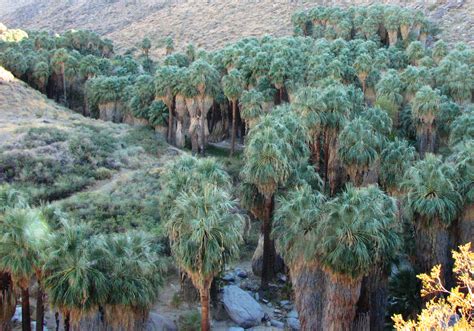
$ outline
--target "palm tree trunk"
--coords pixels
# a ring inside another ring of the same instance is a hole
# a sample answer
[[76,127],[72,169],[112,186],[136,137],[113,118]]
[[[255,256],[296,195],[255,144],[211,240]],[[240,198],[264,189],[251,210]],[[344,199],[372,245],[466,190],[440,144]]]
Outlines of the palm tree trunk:
[[428,220],[421,216],[417,216],[417,223],[415,231],[416,261],[417,273],[426,273],[430,271],[433,266],[440,264],[441,266],[441,278],[444,284],[447,279],[450,262],[450,247],[449,232],[447,228],[442,225],[440,221],[436,219],[428,221]]
[[31,331],[31,325],[30,308],[29,295],[29,291],[28,287],[26,287],[21,289],[22,303],[22,331]]
[[[376,268],[375,270],[370,272],[370,274],[363,279],[362,283],[360,299],[359,299],[357,312],[359,321],[363,321],[367,323],[362,329],[379,330],[383,330],[384,328],[386,313],[386,308],[388,304],[388,276],[384,274],[383,270],[380,268]],[[366,315],[369,318],[365,319]]]
[[262,268],[261,289],[265,291],[268,287],[268,283],[273,276],[274,268],[273,268],[275,257],[273,243],[270,236],[272,227],[273,201],[273,196],[265,198],[265,214],[262,226],[262,231],[264,239],[263,248]]
[[39,278],[38,280],[38,284],[36,310],[36,331],[43,331],[44,317],[44,294]]
[[322,331],[322,322],[323,309],[325,301],[325,288],[326,276],[320,267],[315,263],[307,263],[302,259],[294,264],[290,265],[290,272],[293,288],[295,292],[295,303],[302,331]]
[[210,320],[209,316],[210,300],[210,295],[209,286],[206,287],[206,288],[202,290],[200,294],[201,308],[201,330],[204,331],[209,331],[210,329]]
[[16,304],[16,297],[13,291],[13,284],[9,273],[4,272],[0,272],[0,330],[8,331],[12,329],[11,320],[15,312]]
[[61,65],[61,70],[63,86],[63,90],[64,102],[67,106],[67,102],[66,85],[65,69],[65,65],[63,62]]
[[65,312],[64,319],[64,331],[70,331],[70,314],[68,311],[66,314]]
[[355,279],[336,274],[329,274],[326,289],[327,300],[323,312],[323,330],[332,331],[347,331],[351,330],[352,323],[356,315],[357,302],[359,298],[360,294],[362,280],[361,278]]
[[233,156],[235,149],[236,130],[236,117],[237,113],[236,108],[236,100],[232,100],[232,126],[231,145],[230,156]]
[[173,135],[174,119],[173,112],[172,108],[168,106],[169,113],[168,124],[168,143],[172,144],[173,143],[172,140]]

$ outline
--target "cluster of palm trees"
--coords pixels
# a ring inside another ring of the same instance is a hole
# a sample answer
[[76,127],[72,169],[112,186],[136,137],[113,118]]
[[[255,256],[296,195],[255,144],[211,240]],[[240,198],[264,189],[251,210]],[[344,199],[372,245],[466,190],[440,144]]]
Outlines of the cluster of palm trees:
[[160,247],[150,236],[143,233],[133,232],[105,235],[93,235],[93,231],[88,227],[64,220],[59,224],[52,224],[41,210],[30,208],[20,194],[7,185],[1,185],[0,191],[0,271],[2,282],[0,301],[2,305],[0,324],[3,330],[11,330],[11,319],[15,311],[17,294],[21,297],[22,315],[22,330],[26,331],[31,330],[30,303],[30,289],[36,283],[36,330],[43,330],[44,322],[44,307],[47,302],[56,312],[56,329],[59,329],[61,315],[65,331],[77,326],[88,327],[81,324],[88,319],[93,323],[123,330],[136,330],[144,327],[149,311],[156,300],[163,281],[164,265],[160,252]]
[[[123,121],[127,112],[155,126],[167,124],[167,142],[183,148],[188,138],[194,154],[205,153],[207,141],[231,137],[231,155],[235,150],[236,137],[246,135],[239,185],[240,205],[262,222],[263,250],[262,289],[266,290],[273,276],[272,264],[277,251],[283,256],[291,276],[302,330],[344,330],[356,326],[383,329],[388,301],[388,277],[393,263],[404,260],[417,271],[426,272],[435,264],[442,264],[443,278],[450,279],[449,249],[471,238],[463,236],[461,229],[473,227],[463,219],[463,212],[473,201],[472,185],[474,57],[473,49],[461,43],[450,48],[442,41],[426,46],[426,36],[433,28],[421,13],[390,6],[373,6],[346,9],[318,7],[294,15],[297,37],[279,37],[245,38],[216,51],[197,50],[191,45],[183,52],[176,52],[171,42],[167,40],[167,55],[151,75],[130,57],[98,58],[91,54],[83,57],[87,104],[91,112],[112,113],[112,120]],[[232,196],[232,180],[214,160],[186,156],[168,164],[161,174],[160,210],[169,235],[173,255],[200,293],[202,306],[202,329],[209,330],[209,289],[213,279],[236,253],[241,236],[241,219]],[[55,49],[51,59],[58,76],[67,76],[72,50]],[[27,39],[18,46],[8,44],[0,59],[17,77],[25,74],[15,66],[15,49],[32,43]],[[117,312],[122,305],[108,296],[95,297],[94,289],[89,289],[90,310],[101,306]],[[151,44],[145,40],[140,46],[147,59]],[[71,319],[84,312],[69,309]],[[406,242],[414,242],[413,250],[407,249]],[[91,258],[98,251],[90,247]]]

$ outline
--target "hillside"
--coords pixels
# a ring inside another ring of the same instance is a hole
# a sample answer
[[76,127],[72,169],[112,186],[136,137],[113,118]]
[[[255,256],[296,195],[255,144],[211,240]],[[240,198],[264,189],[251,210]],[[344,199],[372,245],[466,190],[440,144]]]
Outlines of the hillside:
[[[76,218],[88,222],[95,222],[95,231],[122,231],[124,227],[147,227],[159,220],[158,213],[150,207],[156,198],[158,191],[154,169],[160,165],[160,157],[170,158],[166,151],[166,143],[151,130],[122,124],[115,124],[87,118],[58,105],[24,83],[14,78],[0,66],[0,139],[2,143],[0,149],[0,181],[6,181],[28,194],[31,202],[36,204],[40,201],[57,201],[56,205]],[[141,214],[143,221],[140,225],[134,223],[135,212]]]
[[[42,1],[26,0],[18,2],[10,0],[0,0],[0,8],[7,8],[0,16],[0,21],[12,28],[37,29],[45,29],[57,32],[62,32],[69,29],[91,29],[114,41],[120,50],[125,50],[134,46],[145,36],[151,37],[154,45],[152,55],[159,56],[164,51],[160,47],[165,36],[172,36],[177,47],[181,48],[190,42],[208,49],[214,49],[247,36],[260,36],[266,34],[282,35],[291,34],[292,30],[290,19],[293,12],[298,9],[314,6],[313,1],[239,1],[215,0],[211,1],[123,0],[114,1],[98,0],[89,1],[77,0],[67,2],[51,0]],[[474,44],[472,37],[474,33],[474,0],[450,0],[405,2],[396,0],[384,2],[421,9],[432,19],[437,22],[443,31],[440,37],[449,42],[463,41]],[[349,3],[353,4],[367,4],[367,1],[356,0]],[[346,1],[335,1],[340,5],[345,5]]]

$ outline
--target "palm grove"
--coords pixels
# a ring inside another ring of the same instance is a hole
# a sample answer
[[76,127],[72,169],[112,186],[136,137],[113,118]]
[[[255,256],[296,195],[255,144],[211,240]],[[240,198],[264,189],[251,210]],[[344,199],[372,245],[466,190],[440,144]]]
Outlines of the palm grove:
[[[157,63],[147,56],[152,42],[146,38],[140,46],[142,54],[136,59],[129,55],[114,55],[111,43],[88,32],[76,31],[55,37],[41,32],[0,44],[0,64],[27,83],[85,115],[116,122],[147,125],[165,132],[168,142],[181,148],[190,147],[193,154],[205,155],[208,142],[231,138],[231,155],[236,153],[237,140],[245,141],[240,177],[233,180],[213,158],[179,157],[161,170],[160,216],[167,233],[171,253],[201,295],[201,329],[210,330],[210,286],[229,260],[236,257],[242,236],[242,217],[238,207],[244,207],[250,216],[261,221],[263,244],[262,290],[266,290],[274,275],[275,255],[282,254],[292,282],[295,301],[302,330],[348,330],[355,326],[381,330],[395,312],[406,318],[416,316],[421,303],[410,283],[416,282],[415,274],[440,264],[442,282],[454,286],[450,250],[472,239],[472,187],[474,52],[464,44],[449,46],[442,40],[432,42],[437,29],[420,13],[392,6],[373,5],[346,9],[319,7],[293,14],[294,37],[245,38],[212,53],[189,46],[182,52],[175,52],[171,39],[166,40],[166,57]],[[76,324],[88,313],[100,310],[109,324],[132,329],[144,321],[162,282],[159,250],[153,239],[138,233],[91,235],[87,228],[64,220],[52,224],[7,186],[3,194],[0,250],[6,254],[1,259],[3,302],[14,302],[13,288],[21,293],[23,308],[27,316],[28,285],[33,278],[45,291],[50,304],[59,309],[69,323]],[[103,281],[113,275],[123,275],[120,281],[133,283],[130,293],[115,290],[124,286]],[[78,288],[73,288],[61,274],[70,268]],[[8,321],[12,310],[3,312],[3,321]]]

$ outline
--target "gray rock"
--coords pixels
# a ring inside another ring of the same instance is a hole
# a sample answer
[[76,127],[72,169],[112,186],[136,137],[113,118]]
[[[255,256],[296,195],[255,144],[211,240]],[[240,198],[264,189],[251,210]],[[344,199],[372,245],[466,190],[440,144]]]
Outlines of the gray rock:
[[148,331],[178,331],[178,329],[175,323],[171,320],[167,318],[156,313],[151,312],[149,315],[149,318],[147,322],[145,330]]
[[235,281],[235,275],[232,273],[229,273],[225,274],[222,278],[222,280],[229,282],[231,282]]
[[231,327],[226,330],[228,331],[244,331],[246,330],[240,327]]
[[264,317],[264,312],[262,308],[252,296],[235,285],[224,286],[223,303],[225,308],[231,319],[241,327],[248,328],[259,325]]
[[260,297],[259,298],[259,293],[257,292],[255,292],[254,295],[255,300],[258,301],[259,301]]
[[270,322],[272,324],[270,325],[280,329],[284,329],[284,323],[280,321],[272,319]]
[[291,311],[287,314],[288,319],[289,318],[293,318],[298,319],[298,312],[295,310],[293,310]]
[[248,277],[248,273],[245,270],[239,269],[234,270],[236,271],[237,276],[244,279]]
[[300,330],[300,323],[298,319],[296,318],[287,318],[287,320],[288,328],[292,331],[296,331]]

